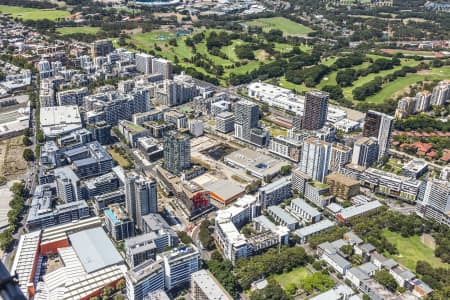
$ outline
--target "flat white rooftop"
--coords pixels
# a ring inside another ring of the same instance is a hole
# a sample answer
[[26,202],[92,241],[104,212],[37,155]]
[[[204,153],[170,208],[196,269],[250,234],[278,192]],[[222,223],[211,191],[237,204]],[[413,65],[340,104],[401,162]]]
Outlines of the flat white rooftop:
[[45,136],[54,137],[69,133],[75,130],[82,128],[81,118],[77,106],[55,106],[51,107],[42,107],[40,111],[40,118],[41,128]]

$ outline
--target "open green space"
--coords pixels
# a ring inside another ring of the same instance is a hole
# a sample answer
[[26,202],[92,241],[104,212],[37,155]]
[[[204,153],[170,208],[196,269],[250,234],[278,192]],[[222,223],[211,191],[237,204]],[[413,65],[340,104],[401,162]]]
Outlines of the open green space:
[[[357,87],[359,87],[371,81],[377,77],[383,77],[389,74],[391,74],[400,69],[404,66],[416,66],[421,62],[410,59],[401,59],[401,65],[393,68],[394,69],[380,71],[379,73],[373,73],[366,75],[368,76],[361,77],[354,81],[352,86],[343,88],[344,96],[348,99],[353,100],[352,91]],[[383,91],[383,88],[380,92],[372,96],[372,101],[369,102],[374,102],[380,103],[385,100],[377,96],[377,95]],[[407,78],[410,75],[408,74]],[[368,102],[370,101],[365,100]]]
[[[185,44],[186,36],[177,36],[176,32],[160,30],[132,35],[128,41],[134,44],[139,48],[147,51],[152,50],[158,55],[165,58],[173,61],[176,55],[179,60],[179,64],[185,67],[191,67],[204,74],[208,74],[203,68],[194,66],[189,60],[194,56],[193,50]],[[246,42],[239,40],[233,40],[231,44],[223,47],[219,50],[226,55],[227,59],[210,54],[206,46],[206,41],[205,40],[195,45],[196,52],[203,55],[212,60],[215,65],[221,65],[224,69],[223,78],[229,78],[230,73],[240,74],[244,74],[259,68],[262,62],[269,62],[271,58],[264,54],[261,49],[255,51],[255,60],[243,61],[238,58],[234,50],[236,46],[246,44]],[[171,45],[169,42],[170,39],[176,39],[176,45]],[[291,50],[291,46],[279,43],[279,47],[287,46]],[[202,30],[207,35],[213,30]],[[241,66],[234,66],[238,61]],[[304,47],[305,50],[309,50],[309,47]]]
[[416,74],[409,74],[405,77],[398,77],[395,81],[388,83],[384,85],[381,91],[376,94],[369,97],[364,101],[368,102],[373,103],[385,101],[389,99],[400,95],[407,91],[408,87],[422,81],[428,81],[450,79],[450,67],[446,66],[439,68],[434,68],[430,70],[420,72]]
[[434,250],[423,243],[421,241],[419,236],[414,236],[406,238],[402,237],[401,234],[389,231],[390,230],[384,230],[382,234],[388,239],[388,241],[395,245],[399,252],[399,255],[391,255],[387,254],[385,255],[394,259],[399,263],[403,265],[411,270],[415,270],[416,265],[417,261],[421,260],[427,262],[434,267],[449,267],[449,265],[444,263],[438,258],[434,256]]
[[435,57],[436,52],[430,51],[420,51],[401,49],[383,49],[384,51],[395,54],[396,53],[401,53],[404,55],[415,56],[434,57]]
[[63,35],[75,34],[77,33],[92,34],[96,35],[95,34],[100,31],[100,28],[98,27],[84,26],[82,27],[61,27],[56,30],[59,33]]
[[312,29],[308,27],[290,20],[283,17],[274,17],[270,18],[262,18],[249,21],[244,23],[251,26],[255,26],[262,27],[263,31],[267,32],[273,29],[281,30],[284,34],[291,35],[305,35],[313,31]]
[[[321,82],[316,86],[316,88],[321,89],[325,86],[328,85],[337,85],[336,78],[336,76],[339,70],[332,72],[323,78]],[[369,67],[370,66],[370,62],[365,62],[360,65],[353,67],[351,69],[358,70]]]
[[3,14],[11,14],[15,18],[19,18],[25,20],[40,20],[45,19],[54,20],[61,19],[66,17],[70,14],[68,11],[51,9],[39,9],[22,7],[14,6],[0,5],[0,12]]
[[113,149],[108,149],[109,154],[112,156],[113,160],[115,160],[120,166],[124,168],[128,168],[131,167],[131,164],[129,160],[125,157],[120,154],[120,153]]
[[312,88],[307,87],[303,84],[297,84],[287,81],[285,77],[283,76],[279,78],[279,84],[281,87],[293,90],[295,90],[297,93],[306,92],[312,89]]
[[306,267],[299,267],[295,268],[289,272],[280,274],[273,275],[272,278],[276,281],[284,288],[291,284],[296,284],[294,285],[299,286],[300,281],[305,278],[309,275],[311,274],[307,269]]

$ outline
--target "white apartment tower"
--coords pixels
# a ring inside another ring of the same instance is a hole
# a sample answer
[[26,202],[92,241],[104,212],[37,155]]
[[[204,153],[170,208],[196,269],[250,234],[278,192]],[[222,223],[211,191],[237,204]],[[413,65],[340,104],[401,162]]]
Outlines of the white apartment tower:
[[300,165],[300,171],[312,177],[313,180],[317,180],[323,182],[325,177],[328,173],[328,168],[330,159],[331,151],[331,146],[329,143],[314,137],[310,137],[304,140]]

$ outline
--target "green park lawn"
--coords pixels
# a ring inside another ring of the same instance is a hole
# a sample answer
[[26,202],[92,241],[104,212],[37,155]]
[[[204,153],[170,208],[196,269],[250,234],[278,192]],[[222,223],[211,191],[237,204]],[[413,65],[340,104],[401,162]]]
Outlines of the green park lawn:
[[[366,75],[368,76],[361,77],[354,81],[352,86],[343,88],[344,96],[348,99],[353,100],[352,90],[359,87],[371,81],[377,77],[383,77],[389,74],[391,74],[400,69],[404,66],[416,66],[421,62],[415,60],[407,59],[401,59],[401,65],[393,68],[394,69],[380,71],[379,73],[373,73]],[[385,101],[378,96],[377,98],[378,93],[372,97],[374,104],[375,102],[380,103]],[[383,88],[382,90],[379,92],[382,92]]]
[[56,30],[59,33],[63,35],[66,35],[78,33],[91,34],[95,35],[96,33],[100,31],[100,28],[98,27],[84,26],[82,27],[61,27]]
[[61,10],[47,9],[41,9],[29,8],[14,6],[0,5],[0,12],[3,14],[11,14],[15,18],[20,18],[26,20],[40,20],[44,19],[55,20],[59,19],[64,18],[70,14],[68,11]]
[[376,94],[369,97],[364,101],[372,103],[382,102],[402,94],[406,91],[408,87],[422,81],[442,80],[450,78],[450,67],[446,66],[439,68],[434,68],[428,71],[417,73],[419,74],[409,74],[405,77],[398,77],[395,81],[388,83],[384,85],[381,91]]
[[420,260],[426,261],[434,267],[449,267],[449,265],[444,263],[438,258],[434,256],[434,250],[421,242],[419,236],[414,236],[406,238],[402,237],[401,234],[389,231],[384,229],[383,234],[388,240],[390,242],[394,244],[398,250],[400,254],[398,255],[391,255],[387,254],[386,256],[390,257],[396,260],[397,262],[414,271],[416,266],[416,262]]
[[287,81],[285,77],[283,76],[279,78],[279,84],[281,87],[293,90],[295,90],[297,93],[310,91],[312,89],[302,84],[297,84]]
[[295,286],[299,286],[300,281],[305,278],[309,275],[312,274],[305,268],[307,267],[299,267],[295,268],[289,272],[275,275],[271,277],[276,281],[284,288],[285,288],[291,283],[297,285]]
[[[316,88],[321,89],[325,86],[328,85],[337,85],[336,78],[337,73],[339,70],[338,71],[334,71],[324,77],[320,83],[316,86]],[[370,64],[369,62],[365,62],[360,65],[353,67],[352,68],[352,69],[357,70],[365,68],[366,68],[371,65]]]
[[273,29],[281,30],[284,34],[293,35],[305,35],[313,31],[312,29],[308,27],[298,23],[292,21],[283,17],[274,17],[270,18],[262,18],[253,20],[246,22],[247,25],[254,26],[262,27],[263,31],[267,32]]

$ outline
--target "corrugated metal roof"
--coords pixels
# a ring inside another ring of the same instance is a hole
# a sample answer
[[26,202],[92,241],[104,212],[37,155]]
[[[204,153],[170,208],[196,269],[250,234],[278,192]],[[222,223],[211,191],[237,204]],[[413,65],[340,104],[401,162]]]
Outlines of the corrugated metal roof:
[[102,228],[95,228],[86,230],[69,235],[69,238],[75,251],[87,273],[89,273],[123,262],[122,258]]

